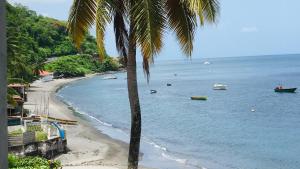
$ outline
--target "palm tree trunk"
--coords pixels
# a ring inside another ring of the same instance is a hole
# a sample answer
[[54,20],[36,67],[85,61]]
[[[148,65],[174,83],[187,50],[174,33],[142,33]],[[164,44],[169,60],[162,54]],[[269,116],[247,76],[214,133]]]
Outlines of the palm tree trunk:
[[136,42],[134,36],[133,23],[130,24],[129,41],[129,47],[127,65],[127,78],[128,92],[130,105],[131,113],[131,128],[130,143],[129,147],[128,164],[128,169],[137,169],[138,167],[139,153],[140,144],[141,132],[141,112],[139,100],[138,89],[137,81],[136,62]]
[[6,14],[5,16],[6,10],[6,1],[4,0],[0,0],[0,161],[1,169],[7,169],[8,167],[8,159],[7,161],[8,153],[8,148],[7,127],[7,121],[6,104],[7,80],[7,76],[6,78],[7,72],[7,55],[6,34],[6,24],[5,19],[6,21]]

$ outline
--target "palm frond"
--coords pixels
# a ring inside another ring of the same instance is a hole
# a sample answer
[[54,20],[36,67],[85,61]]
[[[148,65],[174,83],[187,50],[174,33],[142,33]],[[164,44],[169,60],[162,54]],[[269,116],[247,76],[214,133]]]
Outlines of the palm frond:
[[197,24],[196,20],[196,16],[195,12],[191,10],[190,5],[187,1],[177,0],[166,0],[165,9],[166,7],[168,21],[171,29],[175,31],[176,34],[180,44],[181,45],[183,50],[186,55],[191,56],[191,53],[193,49],[193,44],[195,28]]
[[203,0],[205,5],[204,4],[203,10],[206,20],[210,22],[215,22],[217,21],[217,17],[219,14],[220,9],[219,4],[220,3],[216,0]]
[[184,0],[185,2],[186,3],[190,5],[190,9],[197,13],[200,19],[201,26],[202,24],[203,26],[205,21],[212,23],[217,21],[216,20],[216,19],[219,13],[219,4],[217,0]]
[[124,59],[125,66],[127,65],[128,47],[128,40],[129,42],[128,31],[126,25],[126,6],[124,1],[122,0],[118,0],[118,2],[116,5],[114,13],[114,28],[116,43],[116,47],[118,51],[120,54]]
[[197,13],[200,19],[200,24],[203,25],[204,25],[205,19],[205,17],[203,11],[204,5],[203,0],[185,0],[185,3],[188,3],[190,7],[190,9],[194,11],[196,13]]
[[70,14],[69,15],[67,28],[77,48],[80,48],[82,42],[89,28],[94,24],[96,15],[97,7],[97,0],[74,0],[73,4],[70,10]]
[[111,21],[111,18],[109,12],[110,12],[109,9],[110,9],[108,1],[104,0],[99,0],[97,5],[96,18],[96,37],[97,43],[100,59],[101,60],[103,59],[105,55],[105,51],[104,38],[106,25]]
[[165,27],[165,19],[166,21],[163,5],[163,1],[159,0],[140,0],[135,3],[132,8],[132,18],[135,25],[134,30],[136,39],[141,49],[143,57],[143,65],[144,71],[147,76],[147,79],[149,79],[149,64],[153,62],[153,56],[158,53],[161,49],[162,45],[162,37],[163,31]]

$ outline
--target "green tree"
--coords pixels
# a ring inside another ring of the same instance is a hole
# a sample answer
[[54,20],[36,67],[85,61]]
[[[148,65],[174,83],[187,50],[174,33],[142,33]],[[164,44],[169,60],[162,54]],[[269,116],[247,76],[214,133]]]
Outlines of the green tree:
[[7,39],[8,47],[7,51],[8,59],[8,76],[11,78],[21,78],[28,82],[30,82],[37,78],[39,70],[43,69],[44,62],[51,57],[58,57],[66,55],[73,55],[79,52],[83,54],[97,54],[97,44],[95,38],[87,34],[80,50],[77,50],[72,42],[72,39],[68,36],[66,22],[38,15],[33,11],[23,6],[19,5],[13,6],[6,2],[7,16]]
[[116,39],[116,46],[121,55],[125,58],[127,65],[127,81],[129,98],[131,113],[131,132],[129,149],[128,164],[128,169],[138,169],[138,164],[141,130],[141,112],[139,100],[137,80],[136,69],[136,48],[140,47],[143,58],[143,67],[149,81],[149,64],[153,62],[153,56],[162,50],[162,35],[168,27],[175,32],[185,54],[190,57],[193,49],[193,42],[195,29],[197,25],[197,17],[200,17],[200,24],[203,25],[205,21],[210,22],[215,22],[218,11],[218,0],[88,0],[84,1],[78,0],[74,0],[71,10],[68,22],[68,29],[77,47],[79,48],[83,40],[86,33],[92,24],[96,23],[97,42],[98,44],[100,57],[104,57],[104,32],[107,24],[113,21]]

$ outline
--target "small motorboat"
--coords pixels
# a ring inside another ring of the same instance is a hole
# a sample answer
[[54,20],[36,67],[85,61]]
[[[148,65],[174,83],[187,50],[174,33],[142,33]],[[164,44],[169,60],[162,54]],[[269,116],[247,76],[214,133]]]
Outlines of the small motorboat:
[[213,89],[216,90],[227,90],[227,85],[222,84],[218,83],[216,83],[215,85],[214,83]]
[[158,92],[155,90],[150,90],[150,94],[154,94]]
[[286,93],[293,93],[298,89],[296,88],[284,88],[281,86],[279,86],[274,89],[275,92]]
[[172,86],[172,84],[168,83],[167,82],[167,86]]
[[114,79],[117,79],[117,77],[113,75],[107,75],[102,78],[104,80]]
[[208,61],[203,62],[204,65],[208,65],[212,64]]
[[207,96],[193,96],[192,95],[191,100],[207,100]]

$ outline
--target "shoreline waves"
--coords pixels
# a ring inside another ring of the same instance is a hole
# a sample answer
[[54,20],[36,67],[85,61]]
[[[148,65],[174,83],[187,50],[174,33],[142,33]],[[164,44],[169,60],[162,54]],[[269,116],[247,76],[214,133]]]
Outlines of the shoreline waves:
[[61,161],[63,168],[74,168],[103,169],[123,169],[127,168],[127,162],[128,144],[124,142],[114,139],[95,128],[89,121],[84,118],[76,116],[76,115],[70,106],[66,105],[66,103],[61,101],[56,94],[61,89],[71,83],[96,76],[97,74],[93,74],[85,77],[68,79],[56,79],[52,81],[44,82],[38,80],[32,83],[28,95],[28,102],[23,106],[33,112],[35,112],[38,106],[45,104],[42,98],[49,97],[49,102],[50,116],[72,120],[77,120],[79,125],[73,126],[64,126],[67,132],[68,146],[69,151],[65,154],[61,154],[55,158]]
[[[206,169],[197,163],[193,163],[193,162],[186,158],[182,158],[182,156],[170,151],[164,146],[146,137],[142,133],[141,140],[141,148],[140,152],[142,157],[139,163],[141,165],[140,168],[143,166],[147,166],[147,168],[161,168],[159,167],[168,168],[179,169],[183,168],[190,169]],[[94,116],[89,113],[79,109],[75,104],[68,101],[58,92],[61,90],[66,89],[70,87],[67,83],[63,86],[58,90],[57,89],[56,95],[57,99],[64,103],[77,116],[84,119],[86,121],[91,125],[93,125],[97,130],[101,131],[101,133],[106,135],[113,139],[120,141],[128,146],[130,129],[121,127],[102,120]]]
[[[68,83],[61,87],[56,93],[56,97],[67,106],[73,112],[75,116],[77,116],[92,125],[99,131],[103,134],[109,137],[118,141],[120,141],[128,146],[129,134],[129,133],[128,129],[121,128],[119,127],[104,121],[85,112],[76,107],[73,103],[66,101],[62,95],[58,94],[60,89],[61,90],[62,90],[69,87]],[[149,160],[149,162],[142,160],[140,161],[140,165],[146,163],[146,165],[148,169],[150,164],[151,168],[159,168],[160,164],[166,162],[169,167],[171,162],[176,164],[171,164],[171,166],[175,165],[177,169],[178,168],[187,168],[185,167],[196,169],[206,169],[203,167],[201,167],[195,164],[190,164],[187,159],[181,158],[174,156],[172,152],[169,152],[167,148],[157,143],[146,137],[142,134],[141,139],[141,148],[143,143],[148,145],[142,147],[147,147],[146,149],[147,153],[156,153],[154,154],[161,156],[158,158],[164,158],[159,161],[160,162],[153,160],[154,159]],[[144,153],[142,149],[140,152],[143,159]],[[158,163],[153,166],[152,165],[157,162],[159,162]],[[139,168],[144,168],[143,166],[139,166]],[[149,152],[149,149],[151,149],[151,152]]]

